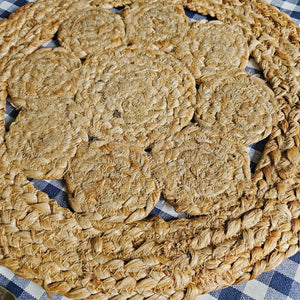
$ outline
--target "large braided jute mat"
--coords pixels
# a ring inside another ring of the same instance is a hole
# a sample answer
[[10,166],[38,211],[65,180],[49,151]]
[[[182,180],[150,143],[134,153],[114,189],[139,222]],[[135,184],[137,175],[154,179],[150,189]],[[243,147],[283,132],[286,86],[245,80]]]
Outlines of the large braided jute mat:
[[[7,89],[14,67],[26,56],[31,54],[56,34],[62,22],[80,11],[94,6],[110,8],[129,4],[134,1],[84,0],[42,0],[25,6],[0,23],[0,158],[0,264],[9,268],[18,276],[30,279],[44,287],[48,292],[62,294],[71,298],[102,299],[192,299],[201,294],[255,278],[263,272],[274,268],[284,259],[299,251],[300,225],[300,180],[299,81],[300,68],[299,63],[299,27],[286,15],[262,0],[248,1],[184,0],[183,4],[188,9],[214,17],[226,23],[240,26],[250,45],[251,55],[259,65],[278,102],[278,121],[273,128],[260,161],[252,177],[252,190],[242,196],[238,193],[230,208],[217,210],[211,215],[198,216],[166,222],[160,218],[153,218],[132,222],[104,222],[96,212],[73,212],[58,205],[56,201],[34,188],[18,165],[11,160],[4,142],[4,112]],[[177,68],[175,62],[168,70]]]

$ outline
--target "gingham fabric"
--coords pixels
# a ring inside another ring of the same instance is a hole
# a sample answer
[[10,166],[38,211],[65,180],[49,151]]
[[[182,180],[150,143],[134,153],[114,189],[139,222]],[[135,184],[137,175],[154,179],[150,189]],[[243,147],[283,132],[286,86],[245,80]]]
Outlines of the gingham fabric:
[[[248,300],[252,299],[259,300],[288,300],[292,299],[296,300],[300,300],[300,252],[281,263],[275,270],[264,273],[255,280],[213,292],[209,294],[197,297],[196,300]],[[15,294],[18,299],[23,300],[45,300],[49,299],[48,295],[41,287],[28,280],[17,277],[8,269],[0,266],[0,284]],[[52,198],[56,199],[59,204],[64,207],[68,207],[67,200],[67,194],[63,182],[55,180],[42,181],[29,179],[32,180],[36,188],[46,193]],[[270,3],[289,15],[299,26],[300,22],[300,0],[289,0],[285,1],[279,0],[268,0]],[[18,0],[0,0],[0,20],[7,17],[19,7],[34,1]],[[168,220],[178,217],[184,217],[184,215],[177,214],[172,207],[161,199],[150,215],[156,215]],[[264,141],[247,148],[251,161],[252,172],[259,160],[264,147]],[[18,113],[7,101],[6,118],[6,126],[7,130],[16,117]],[[249,73],[261,76],[259,69],[254,61],[250,59],[247,69]],[[193,22],[207,17],[205,17],[186,10],[187,15]],[[55,47],[58,42],[51,40],[43,45],[43,47]],[[63,300],[68,298],[58,295],[52,295],[56,299]]]

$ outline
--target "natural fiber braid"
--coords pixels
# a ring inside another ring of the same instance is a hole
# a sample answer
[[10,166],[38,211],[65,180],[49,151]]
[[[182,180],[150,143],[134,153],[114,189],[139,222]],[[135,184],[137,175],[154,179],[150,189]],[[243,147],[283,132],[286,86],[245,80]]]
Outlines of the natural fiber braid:
[[[243,219],[246,220],[245,223],[249,222],[252,223],[253,221],[253,217],[250,217],[250,219],[248,218]],[[151,245],[147,244],[142,248],[147,249],[148,249],[149,253],[151,253],[152,248],[151,250],[148,246],[152,245],[150,244]],[[88,252],[86,249],[87,249],[87,246],[85,242],[84,243],[83,242],[84,246],[82,249],[85,249],[85,251]],[[265,235],[263,235],[262,238],[261,242],[262,244],[265,239]],[[163,221],[161,221],[161,225],[165,228],[164,224],[165,225]],[[258,211],[254,212],[259,215],[261,215],[262,214]],[[87,237],[85,236],[81,236],[81,239],[83,240]],[[129,232],[128,228],[123,228],[124,230]],[[68,296],[74,296],[74,293],[72,293]],[[266,231],[264,224],[263,227],[264,231]],[[117,236],[116,235],[112,233],[111,235],[113,236]],[[237,251],[233,251],[237,254],[239,252]],[[224,248],[224,240],[222,247]],[[164,240],[166,237],[167,236],[163,236]],[[204,236],[201,236],[202,240]],[[210,235],[209,238],[208,240],[210,240]],[[235,243],[234,239],[233,242],[234,243]],[[85,260],[84,256],[83,259],[84,260]],[[171,223],[170,226],[172,225]],[[151,239],[151,234],[150,237]],[[146,252],[145,254],[147,254]],[[236,227],[236,224],[235,225]],[[157,229],[156,230],[157,232]],[[212,265],[212,262],[211,263]]]
[[[266,78],[272,85],[276,97],[281,105],[283,113],[290,110],[292,108],[286,108],[287,103],[293,106],[298,100],[299,86],[296,69],[287,67],[294,64],[289,61],[290,57],[286,49],[279,49],[278,38],[280,33],[283,40],[287,35],[290,37],[294,31],[300,32],[299,28],[285,16],[285,14],[281,13],[276,9],[264,3],[262,10],[260,10],[261,5],[257,6],[254,1],[243,1],[238,8],[235,3],[230,6],[214,5],[208,1],[200,2],[187,3],[188,7],[202,13],[208,13],[214,16],[215,15],[220,19],[226,22],[237,22],[247,33],[250,27],[256,37],[266,32],[270,35],[276,33],[277,40],[273,38],[267,39],[267,45],[258,42],[251,54],[263,69]],[[262,17],[262,14],[268,8],[272,12],[270,21]],[[284,29],[275,25],[281,17],[284,21]],[[256,16],[250,8],[254,6],[261,14]],[[299,41],[299,36],[293,36],[293,41]],[[293,54],[294,57],[300,58],[298,48],[297,55]],[[249,12],[243,16],[240,11]],[[292,43],[289,40],[285,44],[285,46]],[[264,149],[268,149],[269,142]],[[264,161],[263,157],[260,161]],[[298,66],[297,62],[294,63]]]
[[5,131],[5,117],[6,101],[7,93],[6,86],[7,86],[6,82],[1,82],[0,85],[0,144],[2,144]]
[[[273,268],[283,259],[295,253],[299,248],[299,233],[300,229],[299,212],[299,179],[296,174],[298,165],[295,161],[299,147],[299,112],[289,105],[293,102],[289,100],[282,110],[285,115],[278,127],[274,129],[262,159],[268,163],[256,171],[256,175],[259,196],[256,203],[260,208],[251,211],[240,209],[237,219],[231,218],[227,223],[214,229],[196,230],[201,224],[200,219],[191,220],[166,222],[157,219],[128,226],[117,224],[112,228],[103,232],[93,226],[90,216],[73,215],[65,209],[61,208],[44,194],[35,190],[18,171],[11,168],[5,158],[5,149],[2,148],[1,185],[1,227],[2,235],[0,240],[2,263],[12,269],[16,274],[34,279],[49,290],[61,293],[73,298],[94,296],[104,300],[122,294],[118,299],[123,299],[139,294],[136,299],[152,296],[156,299],[161,291],[165,298],[173,296],[174,299],[193,299],[197,294],[253,278],[269,268]],[[138,282],[132,275],[131,268],[139,269],[142,263],[146,266]],[[131,243],[133,250],[127,246],[124,239],[119,242],[117,237],[130,237],[130,233],[134,238]],[[288,181],[284,192],[277,187],[286,175]],[[126,261],[118,259],[109,250],[115,250],[119,257],[126,256]],[[271,193],[274,187],[282,192],[277,196]],[[101,250],[101,239],[104,235],[106,239]],[[295,97],[295,91],[291,90],[289,97]],[[275,197],[268,200],[268,193]],[[149,252],[155,255],[146,258]],[[48,270],[44,278],[42,273]],[[127,249],[133,251],[126,254]],[[199,241],[205,241],[201,246]],[[121,241],[124,248],[120,248]],[[286,168],[290,165],[296,167]],[[107,265],[107,259],[111,260]]]
[[[43,224],[48,224],[50,230],[51,227],[56,234],[58,237],[58,234],[55,229],[55,223],[53,222],[57,217],[59,220],[60,226],[60,228],[63,223],[65,227],[68,223],[69,222],[64,222],[62,218],[59,215],[60,210],[62,210],[61,208],[57,207],[58,205],[52,200],[50,202],[55,210],[57,216],[56,218],[54,213],[48,220],[46,216],[44,216],[44,220],[46,220]],[[78,253],[80,253],[82,248],[84,256],[83,257],[82,256],[80,261],[88,261],[88,257],[90,252],[88,249],[89,249],[89,243],[86,242],[86,234],[80,236],[81,240],[80,244],[83,244],[83,246],[77,245],[80,247],[76,247]],[[240,246],[238,242],[238,245],[235,240],[232,240],[231,243],[233,245],[237,245],[231,251],[234,255],[235,256],[235,260],[238,259],[238,255],[242,249],[242,253],[243,252],[247,251],[246,247],[242,246],[241,250],[239,250]],[[248,222],[253,223],[253,217],[254,219],[256,215],[262,216],[262,212],[260,210],[256,210],[254,214],[253,213],[251,214],[250,212],[250,217],[244,217],[243,221],[246,225],[247,223]],[[261,225],[261,227],[265,233],[266,234],[260,234],[260,239],[258,239],[258,243],[263,243],[265,240],[267,233],[266,225],[265,223]],[[153,250],[148,247],[151,246],[151,242],[145,243],[144,247],[145,251],[147,249],[149,253],[153,253],[154,257],[161,257],[161,255],[157,256],[155,252],[151,251]],[[76,246],[76,241],[74,238],[74,243],[72,240],[70,245],[66,236],[64,239],[65,240],[64,244],[69,248],[72,246]],[[206,255],[205,259],[207,267],[209,267],[213,265],[213,261],[209,261],[209,256]],[[52,234],[51,232],[49,237],[44,235],[44,233],[42,237],[44,241],[41,245],[46,245],[50,243],[48,242],[49,243],[46,242]],[[77,230],[76,229],[78,228],[74,222],[72,222],[68,224],[73,227],[70,228]],[[78,292],[73,291],[73,292],[66,294],[69,296],[75,297]],[[21,234],[27,243],[28,243],[28,238],[26,241],[26,236],[28,237],[25,233],[25,232]],[[43,268],[40,270],[44,270],[43,264],[43,262],[39,262],[39,268]],[[220,247],[224,249],[226,242],[222,241],[221,245]],[[84,294],[83,295],[83,290],[81,290],[80,297],[87,294],[86,290]],[[130,232],[129,228],[124,228],[122,229],[126,232]],[[115,232],[111,232],[111,234],[110,235],[115,237],[117,236]],[[10,240],[18,241],[17,237],[18,237],[18,235],[13,238]],[[53,276],[51,273],[51,277],[54,276],[55,278],[55,270],[56,269],[52,270]],[[214,248],[216,249],[213,253],[219,252],[221,252],[217,250],[218,246]],[[43,212],[47,212],[47,210],[45,206],[43,208]],[[165,226],[164,222],[160,220],[161,225]],[[116,266],[122,262],[116,261],[115,263],[117,264]],[[79,266],[77,261],[77,265],[75,262],[76,268],[76,270]],[[51,267],[51,264],[47,264],[47,268]],[[31,262],[32,260],[30,259],[26,259],[26,261]],[[168,251],[163,251],[164,254],[169,253]],[[64,248],[63,246],[60,250],[64,251],[65,246]],[[58,256],[54,254],[54,258],[55,256],[57,261]],[[30,224],[31,228],[34,228],[33,224]],[[278,220],[282,220],[283,219],[279,216]],[[160,252],[162,252],[163,248],[162,249],[160,245]],[[105,254],[103,250],[103,244],[102,247],[102,253]],[[19,244],[18,247],[20,248],[22,245]],[[121,230],[119,236],[122,235],[122,234]],[[62,234],[62,230],[58,233]],[[35,257],[35,261],[37,259],[36,255]],[[49,221],[51,221],[51,226],[50,225]],[[172,224],[171,222],[170,226],[171,228]],[[118,231],[118,228],[116,228],[116,231]],[[15,253],[16,255],[16,251],[12,251]],[[145,252],[145,255],[147,255],[147,252]],[[111,265],[114,262],[110,262]],[[53,267],[54,268],[56,264],[54,264]],[[51,240],[50,244],[53,243]],[[29,201],[29,197],[27,195],[28,199]],[[24,206],[22,210],[23,211],[24,210]],[[90,228],[92,229],[90,230],[96,230],[94,229]],[[256,230],[259,231],[259,228]],[[205,236],[201,236],[202,238]],[[56,249],[54,249],[55,253]],[[209,239],[207,240],[210,240],[210,236]],[[52,247],[47,246],[50,248]],[[165,237],[166,236],[162,237],[165,238]],[[236,265],[238,265],[237,262]],[[16,273],[18,273],[17,270]],[[94,244],[95,246],[95,241]],[[205,253],[205,248],[204,251]],[[199,249],[198,252],[200,251]],[[104,268],[105,270],[105,265]]]
[[[299,86],[297,81],[300,56],[299,58],[299,38],[300,28],[289,19],[287,15],[263,1],[259,1],[260,3],[253,1],[246,0],[241,2],[231,1],[224,5],[214,4],[209,1],[193,1],[191,4],[188,0],[186,4],[188,8],[193,9],[200,13],[209,14],[225,22],[234,23],[240,26],[248,36],[249,40],[257,39],[259,43],[253,43],[254,49],[251,53],[263,69],[267,80],[270,80],[270,76],[273,78],[277,71],[278,66],[282,73],[286,73],[289,83],[293,83],[291,88]],[[263,63],[270,63],[269,67],[261,64],[265,57],[267,61]],[[261,59],[258,58],[257,48],[261,51]],[[272,62],[275,63],[275,71],[272,67]],[[267,57],[262,54],[266,51]],[[272,71],[268,77],[268,72]],[[279,23],[283,26],[278,26]],[[267,47],[264,47],[267,42]]]
[[[59,25],[58,20],[61,20],[63,8],[59,8],[60,1],[54,0],[46,4],[42,2],[29,3],[26,7],[24,6],[19,9],[14,13],[10,15],[9,19],[5,19],[1,22],[0,29],[0,44],[2,45],[0,48],[0,78],[2,85],[0,89],[0,131],[3,135],[5,131],[4,126],[5,99],[7,95],[6,90],[6,82],[10,75],[10,71],[14,63],[18,61],[23,56],[29,54],[35,50],[45,42],[53,37],[57,30]],[[58,11],[57,15],[51,11],[57,7]],[[49,17],[49,13],[53,13],[50,18]],[[41,21],[39,24],[37,20]],[[73,3],[70,0],[69,3]]]
[[[4,19],[0,25],[0,79],[2,84],[6,85],[6,82],[10,75],[10,71],[14,63],[18,62],[22,57],[31,53],[54,36],[57,31],[60,24],[67,15],[71,15],[78,9],[83,9],[93,2],[89,0],[82,0],[74,2],[70,0],[49,0],[48,2],[40,1],[28,4],[19,8],[16,12],[12,13],[8,19]],[[4,117],[3,112],[5,108],[6,88],[0,87],[0,132],[4,134]],[[101,6],[108,7],[115,5],[122,5],[122,1],[111,1],[101,1]]]

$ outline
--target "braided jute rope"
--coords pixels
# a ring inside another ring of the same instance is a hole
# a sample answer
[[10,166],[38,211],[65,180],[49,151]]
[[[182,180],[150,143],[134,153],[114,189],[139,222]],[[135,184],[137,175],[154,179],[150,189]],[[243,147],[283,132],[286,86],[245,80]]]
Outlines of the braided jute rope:
[[[48,292],[59,293],[71,298],[102,299],[192,299],[201,294],[230,285],[253,279],[263,272],[274,268],[284,259],[296,253],[300,245],[300,177],[299,146],[300,142],[299,121],[300,116],[299,95],[300,56],[299,52],[300,28],[286,15],[262,0],[217,0],[185,0],[184,5],[191,10],[210,15],[224,22],[240,25],[251,44],[251,53],[262,69],[280,104],[280,118],[267,143],[262,157],[253,176],[253,193],[236,200],[236,204],[227,211],[219,211],[215,216],[180,219],[169,222],[156,218],[129,224],[118,223],[105,225],[94,213],[73,213],[59,205],[45,194],[35,189],[27,179],[7,158],[5,144],[0,146],[0,263],[13,271],[16,275],[30,279],[43,286]],[[84,0],[42,0],[25,6],[0,23],[0,118],[1,134],[4,135],[4,113],[7,81],[14,63],[35,50],[56,33],[60,23],[75,11],[85,9],[90,5],[104,7],[121,6],[132,1]]]

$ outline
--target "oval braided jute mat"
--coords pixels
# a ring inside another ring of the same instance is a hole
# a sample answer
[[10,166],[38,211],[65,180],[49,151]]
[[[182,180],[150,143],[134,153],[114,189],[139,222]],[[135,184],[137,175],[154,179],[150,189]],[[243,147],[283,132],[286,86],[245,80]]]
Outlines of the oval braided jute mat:
[[269,138],[262,157],[252,178],[253,193],[235,200],[236,204],[227,211],[219,211],[215,216],[197,217],[166,222],[158,217],[129,224],[104,224],[92,213],[74,213],[58,205],[56,201],[34,188],[24,175],[8,159],[3,141],[4,131],[4,115],[7,84],[13,64],[31,53],[55,35],[61,22],[76,11],[87,8],[91,5],[102,7],[122,6],[133,1],[80,0],[75,2],[71,0],[41,0],[25,6],[0,23],[0,127],[1,133],[0,158],[0,264],[9,268],[18,276],[28,278],[41,285],[49,292],[62,294],[71,298],[102,299],[192,299],[201,294],[230,285],[253,279],[263,272],[275,268],[283,259],[293,255],[299,250],[300,227],[299,128],[300,109],[299,104],[299,54],[300,28],[286,15],[262,0],[249,1],[227,0],[184,0],[184,6],[191,10],[210,15],[224,22],[241,26],[251,45],[251,54],[262,69],[265,77],[272,88],[279,103],[280,117]]

